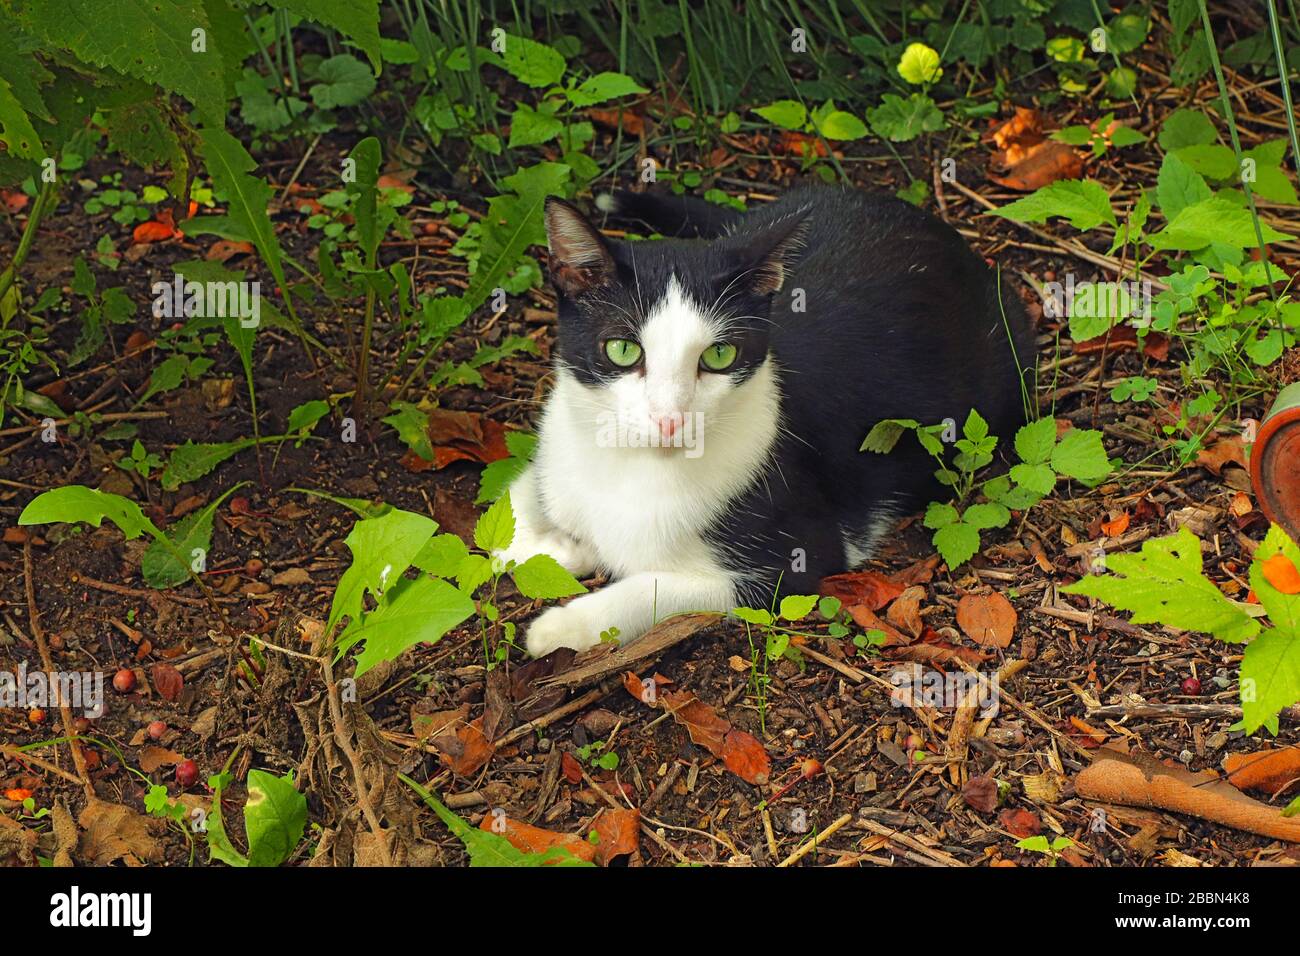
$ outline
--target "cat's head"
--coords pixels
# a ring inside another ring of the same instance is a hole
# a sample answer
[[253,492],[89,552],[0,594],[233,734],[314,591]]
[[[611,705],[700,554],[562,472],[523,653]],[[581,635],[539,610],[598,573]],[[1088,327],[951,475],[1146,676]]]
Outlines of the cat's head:
[[802,246],[806,223],[802,213],[786,217],[761,228],[709,240],[616,241],[606,238],[570,203],[551,197],[545,207],[551,278],[558,293],[558,366],[581,385],[593,419],[615,415],[634,447],[682,448],[684,428],[725,427],[755,406],[753,390],[771,385],[761,374],[768,360],[773,299],[786,283],[793,260]]

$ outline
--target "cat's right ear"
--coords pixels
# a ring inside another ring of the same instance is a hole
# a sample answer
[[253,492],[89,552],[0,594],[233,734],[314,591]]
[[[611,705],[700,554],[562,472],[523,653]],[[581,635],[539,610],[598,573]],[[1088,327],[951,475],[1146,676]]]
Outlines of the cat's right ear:
[[553,283],[563,294],[573,297],[605,283],[614,276],[615,268],[613,257],[603,237],[578,209],[566,201],[555,197],[547,197],[544,209],[545,226],[548,239],[550,272]]

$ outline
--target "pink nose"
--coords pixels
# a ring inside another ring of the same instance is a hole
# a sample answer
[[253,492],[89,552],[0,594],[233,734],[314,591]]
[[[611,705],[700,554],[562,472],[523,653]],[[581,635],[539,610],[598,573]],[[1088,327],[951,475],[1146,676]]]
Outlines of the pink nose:
[[671,439],[674,435],[678,427],[678,417],[675,415],[666,415],[657,419],[657,423],[662,437],[666,439]]

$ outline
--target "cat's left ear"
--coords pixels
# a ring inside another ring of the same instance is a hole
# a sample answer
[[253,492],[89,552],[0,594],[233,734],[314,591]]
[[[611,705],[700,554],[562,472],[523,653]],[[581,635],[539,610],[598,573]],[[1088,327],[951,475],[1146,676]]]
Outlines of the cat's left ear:
[[544,217],[550,255],[550,271],[552,280],[561,293],[570,296],[575,296],[601,285],[614,276],[615,266],[610,249],[598,231],[575,206],[554,196],[547,198],[544,209]]
[[809,223],[810,210],[803,209],[775,221],[748,239],[738,252],[752,291],[760,295],[769,295],[780,291],[805,244]]

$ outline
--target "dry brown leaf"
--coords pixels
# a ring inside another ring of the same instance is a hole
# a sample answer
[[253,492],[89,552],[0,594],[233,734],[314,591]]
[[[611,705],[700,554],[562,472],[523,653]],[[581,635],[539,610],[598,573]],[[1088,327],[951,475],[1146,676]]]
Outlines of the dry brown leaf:
[[993,183],[1019,191],[1033,191],[1062,179],[1078,179],[1083,175],[1084,157],[1070,145],[1053,140],[1046,140],[1024,149],[1014,147],[1006,151],[1005,156],[1007,171],[1004,175],[996,176],[991,174],[987,177]]
[[926,596],[925,587],[914,585],[904,590],[888,607],[886,618],[891,624],[915,638],[921,635],[924,625],[919,612],[921,603]]
[[1007,599],[997,592],[982,595],[968,594],[959,599],[956,615],[957,623],[965,634],[980,645],[1001,648],[1008,647],[1014,635],[1017,618],[1016,610]]
[[311,584],[310,574],[304,568],[289,568],[274,575],[271,583],[276,586],[293,586]]
[[174,702],[178,700],[184,689],[184,678],[173,665],[166,663],[157,663],[151,669],[150,674],[153,686],[163,698],[169,702]]
[[1226,465],[1233,464],[1248,470],[1242,436],[1228,436],[1201,450],[1197,453],[1197,464],[1204,467],[1217,477]]
[[160,767],[174,765],[185,759],[182,755],[166,748],[154,746],[146,746],[141,749],[138,760],[140,768],[146,774],[151,773]]
[[727,733],[731,730],[730,722],[718,714],[713,708],[699,700],[694,694],[688,691],[663,693],[660,698],[678,722],[685,726],[692,741],[701,746],[716,756],[721,756]]
[[609,862],[617,857],[635,853],[640,847],[640,815],[637,809],[630,809],[608,809],[601,813],[595,822],[594,830],[598,837],[595,849],[594,861],[600,866],[608,866]]
[[104,867],[119,860],[130,866],[162,861],[162,849],[152,834],[164,821],[143,816],[122,805],[93,798],[81,812],[79,822],[84,832],[81,842],[82,864]]

